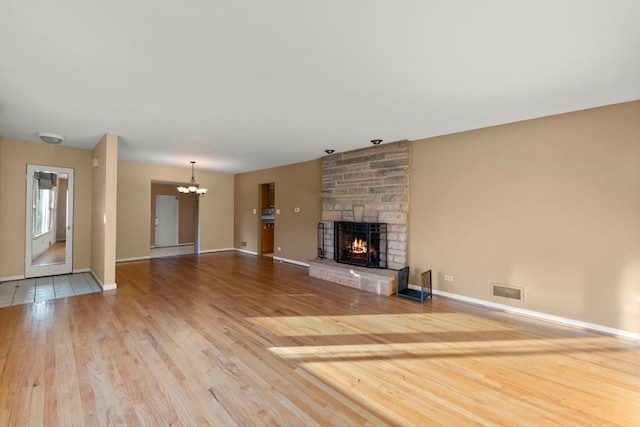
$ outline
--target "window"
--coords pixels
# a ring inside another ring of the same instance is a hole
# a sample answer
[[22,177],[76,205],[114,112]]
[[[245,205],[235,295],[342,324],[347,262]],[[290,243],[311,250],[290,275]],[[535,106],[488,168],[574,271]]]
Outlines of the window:
[[34,210],[33,214],[34,222],[33,235],[35,236],[49,232],[53,229],[53,221],[55,206],[55,174],[50,174],[36,173],[34,177]]

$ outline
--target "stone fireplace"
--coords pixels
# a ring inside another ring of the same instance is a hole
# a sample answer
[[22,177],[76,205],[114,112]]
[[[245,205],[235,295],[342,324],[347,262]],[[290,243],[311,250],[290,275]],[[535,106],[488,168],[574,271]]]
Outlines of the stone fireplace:
[[[325,254],[318,266],[310,265],[310,275],[354,287],[365,288],[361,286],[354,286],[351,279],[332,280],[328,277],[340,276],[340,270],[349,269],[345,265],[335,262],[337,248],[335,227],[337,223],[344,222],[386,224],[386,272],[380,268],[365,268],[367,275],[375,274],[379,269],[382,280],[388,280],[391,275],[395,278],[395,271],[405,267],[408,261],[407,251],[409,180],[409,166],[410,142],[405,140],[326,156],[322,160],[322,189],[323,205],[322,220]],[[384,294],[390,294],[393,283],[388,286],[367,286],[368,290]]]

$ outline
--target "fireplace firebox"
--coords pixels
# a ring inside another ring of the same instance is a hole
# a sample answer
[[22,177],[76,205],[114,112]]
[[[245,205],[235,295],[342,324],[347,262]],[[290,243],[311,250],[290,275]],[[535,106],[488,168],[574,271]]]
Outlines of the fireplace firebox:
[[349,222],[344,221],[334,222],[334,258],[336,262],[366,267],[387,269],[387,224],[381,223]]

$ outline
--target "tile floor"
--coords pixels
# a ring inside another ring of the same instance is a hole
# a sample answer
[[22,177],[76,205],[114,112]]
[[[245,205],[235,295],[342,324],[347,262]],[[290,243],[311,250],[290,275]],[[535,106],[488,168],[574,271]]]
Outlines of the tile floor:
[[150,257],[153,258],[179,255],[190,254],[194,254],[194,245],[182,245],[180,246],[164,247],[150,248]]
[[73,274],[43,277],[10,281],[0,283],[0,308],[16,305],[38,302],[60,298],[85,294],[95,292],[101,292],[101,288],[90,273],[76,273]]

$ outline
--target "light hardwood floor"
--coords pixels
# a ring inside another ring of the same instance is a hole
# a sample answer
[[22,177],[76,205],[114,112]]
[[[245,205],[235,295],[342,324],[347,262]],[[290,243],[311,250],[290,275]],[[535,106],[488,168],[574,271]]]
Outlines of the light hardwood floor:
[[305,267],[274,262],[271,258],[228,252],[154,259],[124,263],[117,265],[117,290],[0,309],[0,425],[131,425],[165,426],[172,425],[288,425],[297,426],[410,425],[599,426],[603,425],[640,426],[640,345],[636,342],[488,309],[440,297],[423,303],[366,293],[308,277]]

